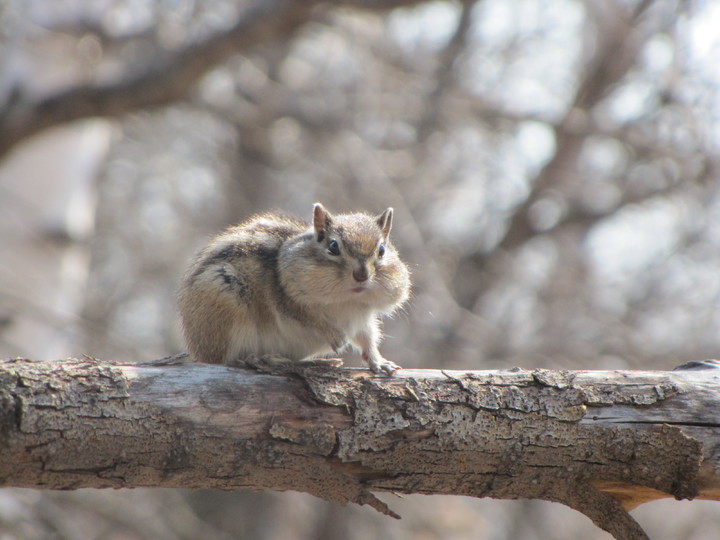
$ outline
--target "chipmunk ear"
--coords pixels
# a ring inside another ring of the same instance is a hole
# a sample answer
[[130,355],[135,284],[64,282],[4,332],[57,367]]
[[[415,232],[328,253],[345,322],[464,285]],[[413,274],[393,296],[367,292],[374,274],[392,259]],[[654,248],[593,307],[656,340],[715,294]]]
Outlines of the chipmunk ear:
[[314,204],[313,221],[317,241],[319,242],[325,239],[327,229],[332,225],[332,216],[320,202]]
[[393,214],[393,209],[394,208],[390,207],[381,214],[377,219],[378,226],[381,228],[383,239],[387,239],[391,230]]

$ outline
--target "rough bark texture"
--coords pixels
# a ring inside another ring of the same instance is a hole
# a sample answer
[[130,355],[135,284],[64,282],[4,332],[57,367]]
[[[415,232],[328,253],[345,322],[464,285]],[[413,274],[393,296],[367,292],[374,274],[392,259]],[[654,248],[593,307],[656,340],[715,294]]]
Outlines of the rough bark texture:
[[193,488],[298,490],[341,504],[349,502],[368,504],[389,515],[395,515],[372,491],[466,495],[507,499],[534,498],[564,503],[582,512],[617,538],[647,538],[626,511],[643,502],[663,497],[720,499],[718,409],[720,377],[714,370],[674,372],[547,371],[543,370],[471,371],[403,370],[393,378],[371,375],[366,370],[296,365],[250,369],[173,362],[119,365],[88,358],[46,362],[16,359],[0,362],[0,486],[60,489],[155,486]]

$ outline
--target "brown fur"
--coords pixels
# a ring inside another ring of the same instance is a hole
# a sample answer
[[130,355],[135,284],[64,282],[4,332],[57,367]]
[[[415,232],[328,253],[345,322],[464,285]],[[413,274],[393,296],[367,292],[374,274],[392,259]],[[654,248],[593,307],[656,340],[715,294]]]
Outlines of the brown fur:
[[[391,314],[407,300],[410,286],[409,273],[389,240],[393,214],[391,209],[376,217],[359,213],[333,216],[319,203],[314,207],[312,224],[272,213],[258,215],[216,237],[191,264],[179,290],[178,298],[184,333],[190,353],[201,363],[229,363],[251,354],[272,354],[298,360],[339,350],[348,343],[358,347],[372,369],[392,373],[399,367],[383,358],[377,349],[380,338],[378,316]],[[333,255],[330,242],[336,243],[340,255]]]

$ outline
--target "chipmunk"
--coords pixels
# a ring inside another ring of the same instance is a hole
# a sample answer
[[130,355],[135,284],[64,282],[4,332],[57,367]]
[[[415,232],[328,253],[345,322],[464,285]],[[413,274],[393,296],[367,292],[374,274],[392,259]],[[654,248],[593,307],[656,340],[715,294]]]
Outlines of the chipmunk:
[[380,339],[379,316],[392,314],[408,299],[410,287],[409,271],[398,255],[389,238],[394,210],[390,207],[377,217],[362,213],[332,215],[319,202],[314,205],[312,223],[274,214],[261,214],[220,234],[194,260],[180,286],[178,300],[183,329],[189,351],[195,360],[206,363],[232,363],[252,354],[278,356],[297,361],[339,352],[349,344],[359,348],[363,359],[374,372],[392,375],[400,366],[382,357],[378,348]]

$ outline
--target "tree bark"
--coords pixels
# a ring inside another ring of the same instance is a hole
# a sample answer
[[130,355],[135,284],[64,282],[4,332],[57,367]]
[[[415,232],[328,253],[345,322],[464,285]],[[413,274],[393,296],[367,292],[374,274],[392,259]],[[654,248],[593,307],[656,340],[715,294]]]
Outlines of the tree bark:
[[275,366],[256,361],[253,369],[166,361],[143,364],[120,365],[89,358],[57,361],[4,360],[0,362],[0,485],[44,489],[160,487],[297,490],[342,504],[368,504],[389,515],[397,517],[372,491],[466,495],[510,499],[539,499],[560,502],[580,511],[617,538],[647,538],[627,510],[650,500],[666,497],[720,499],[718,404],[720,400],[720,370],[664,372],[624,371],[558,371],[536,370],[473,371],[403,370],[392,377],[377,376],[360,369],[294,364]]

